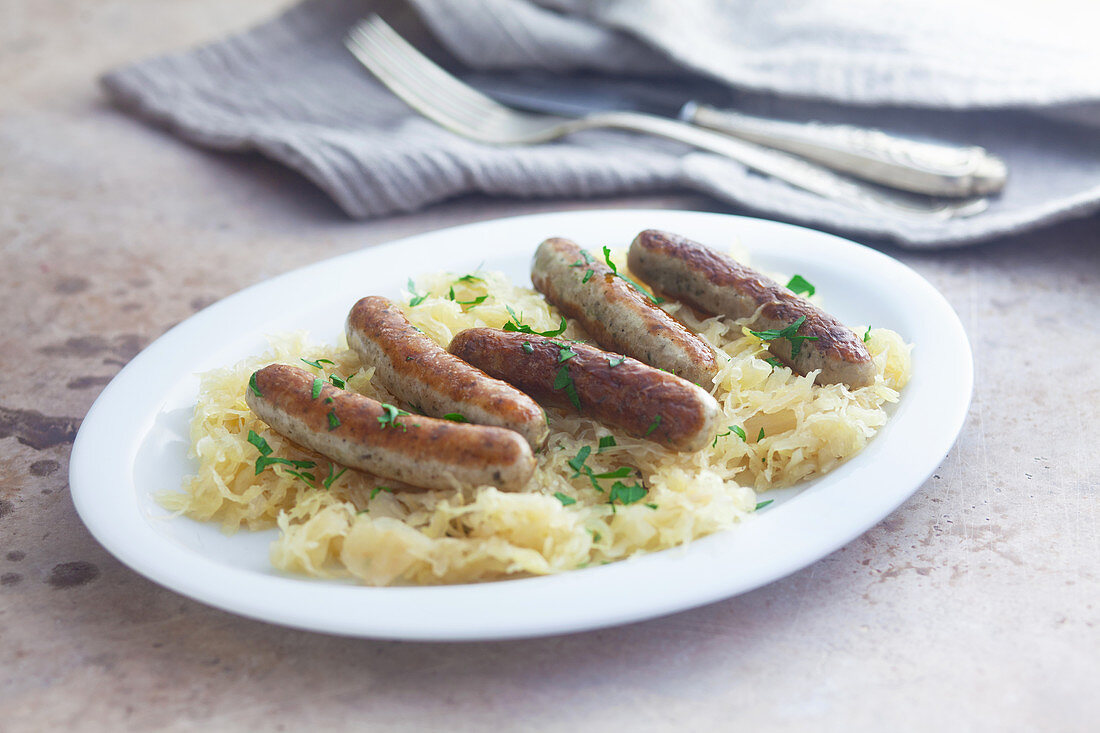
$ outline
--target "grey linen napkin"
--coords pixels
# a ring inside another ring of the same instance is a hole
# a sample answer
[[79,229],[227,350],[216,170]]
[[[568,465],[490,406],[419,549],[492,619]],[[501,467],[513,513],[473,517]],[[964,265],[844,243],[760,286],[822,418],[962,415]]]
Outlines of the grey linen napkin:
[[794,5],[735,0],[407,0],[441,44],[465,63],[477,69],[530,69],[713,78],[731,86],[740,109],[796,119],[847,122],[985,147],[1009,162],[1011,182],[985,213],[967,219],[941,222],[881,218],[837,204],[749,171],[737,163],[673,143],[620,132],[593,131],[537,146],[493,147],[465,140],[420,117],[380,85],[344,48],[341,41],[352,23],[387,4],[376,0],[307,0],[279,17],[242,34],[189,51],[142,62],[105,74],[103,86],[121,106],[165,125],[193,143],[225,150],[256,150],[301,172],[328,193],[349,216],[365,218],[412,210],[467,192],[530,197],[597,196],[679,188],[693,189],[774,217],[926,248],[969,243],[1096,211],[1100,204],[1100,47],[1089,35],[1100,25],[1076,13],[1096,12],[1081,4],[1045,5],[817,1]]

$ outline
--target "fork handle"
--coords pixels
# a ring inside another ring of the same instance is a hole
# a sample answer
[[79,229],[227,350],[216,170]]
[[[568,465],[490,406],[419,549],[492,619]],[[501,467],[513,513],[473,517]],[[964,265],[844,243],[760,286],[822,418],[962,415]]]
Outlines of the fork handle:
[[661,117],[631,112],[612,112],[597,114],[567,122],[562,126],[570,132],[599,128],[609,128],[648,134],[676,141],[729,158],[747,167],[823,197],[877,214],[892,217],[901,216],[943,220],[973,215],[985,209],[989,202],[983,198],[970,198],[950,202],[881,189],[838,174],[822,166],[794,156],[682,122]]
[[1003,188],[1007,177],[1007,169],[1003,161],[977,146],[957,146],[919,141],[890,135],[879,130],[851,126],[816,123],[796,123],[767,119],[690,102],[681,110],[679,119],[746,140],[794,154],[859,178],[903,190],[930,195],[960,197],[998,192]]

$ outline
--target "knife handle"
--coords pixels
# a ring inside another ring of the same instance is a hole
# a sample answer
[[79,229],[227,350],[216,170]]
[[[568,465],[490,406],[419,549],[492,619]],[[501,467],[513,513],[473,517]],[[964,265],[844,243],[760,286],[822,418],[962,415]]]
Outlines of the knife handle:
[[856,177],[897,189],[936,196],[965,197],[999,192],[1004,187],[1007,177],[1007,167],[1001,159],[976,146],[963,147],[918,141],[894,136],[875,129],[817,123],[795,123],[761,118],[690,102],[681,110],[680,118],[687,122],[755,143],[794,154]]

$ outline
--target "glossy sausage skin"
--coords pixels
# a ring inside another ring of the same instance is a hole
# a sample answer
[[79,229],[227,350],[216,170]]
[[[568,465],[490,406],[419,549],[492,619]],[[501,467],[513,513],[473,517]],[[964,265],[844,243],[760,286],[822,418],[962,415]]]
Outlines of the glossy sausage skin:
[[[691,382],[709,387],[718,369],[716,356],[708,344],[663,310],[652,304],[648,298],[622,279],[615,276],[603,262],[585,261],[580,246],[568,240],[553,237],[543,242],[536,251],[531,276],[534,286],[565,315],[578,321],[599,345],[606,349],[631,356],[647,364],[673,373]],[[585,282],[588,271],[593,273]]]
[[[683,379],[646,365],[634,359],[573,342],[487,328],[474,328],[456,334],[450,345],[450,351],[495,377],[508,381],[545,404],[576,410],[566,388],[554,388],[563,367],[575,388],[581,412],[636,437],[647,438],[675,451],[688,452],[700,450],[710,442],[717,431],[721,413],[717,402],[703,389]],[[564,350],[575,352],[575,356],[561,362]]]
[[818,341],[801,341],[801,352],[793,359],[791,344],[786,338],[769,341],[769,351],[803,375],[820,368],[819,383],[843,383],[854,389],[874,384],[876,373],[872,358],[864,344],[856,334],[833,317],[762,274],[737,262],[728,256],[681,236],[656,230],[640,232],[630,247],[628,260],[631,271],[658,290],[699,310],[736,319],[750,317],[760,308],[759,315],[747,326],[753,330],[783,329],[805,315],[805,320],[797,333],[804,336],[817,337]]
[[508,384],[493,378],[450,354],[411,324],[397,305],[383,297],[371,296],[359,300],[350,311],[346,324],[347,344],[358,353],[364,364],[376,366],[374,380],[391,393],[429,415],[439,417],[451,413],[461,414],[472,423],[508,428],[521,434],[535,450],[542,447],[548,435],[545,413],[532,399]]
[[254,383],[259,394],[249,387],[246,400],[255,414],[280,434],[345,466],[420,487],[435,489],[457,489],[491,485],[503,490],[521,489],[531,479],[536,461],[528,444],[517,432],[497,427],[465,424],[414,415],[400,416],[392,426],[378,421],[386,412],[381,402],[325,383],[316,399],[312,396],[316,375],[294,366],[273,364],[256,371]]

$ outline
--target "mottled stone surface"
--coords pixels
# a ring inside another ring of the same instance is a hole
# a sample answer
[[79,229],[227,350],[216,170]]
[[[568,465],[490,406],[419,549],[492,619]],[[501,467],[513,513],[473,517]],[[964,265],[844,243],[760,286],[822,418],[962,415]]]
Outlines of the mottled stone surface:
[[216,155],[187,145],[107,108],[94,85],[95,75],[111,65],[227,32],[271,12],[274,2],[192,0],[169,3],[0,0],[0,335],[0,728],[11,731],[155,729],[592,730],[705,730],[736,725],[749,730],[1088,730],[1100,715],[1095,689],[1100,673],[1097,406],[1099,401],[1100,219],[1094,218],[971,249],[921,255],[886,249],[931,280],[962,315],[976,353],[977,389],[966,428],[947,460],[913,498],[875,529],[813,566],[766,588],[691,612],[620,628],[543,640],[455,645],[359,641],[288,630],[219,612],[160,588],[120,565],[92,539],[76,516],[67,489],[67,462],[74,430],[105,383],[148,342],[204,306],[245,286],[298,266],[403,235],[505,215],[560,209],[641,206],[726,210],[703,198],[682,196],[559,202],[460,200],[427,212],[378,222],[352,223],[298,176],[249,155]]

